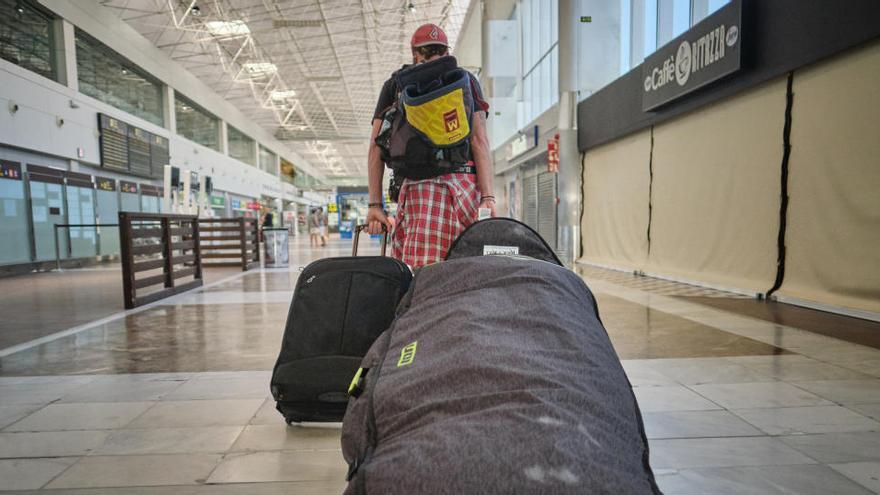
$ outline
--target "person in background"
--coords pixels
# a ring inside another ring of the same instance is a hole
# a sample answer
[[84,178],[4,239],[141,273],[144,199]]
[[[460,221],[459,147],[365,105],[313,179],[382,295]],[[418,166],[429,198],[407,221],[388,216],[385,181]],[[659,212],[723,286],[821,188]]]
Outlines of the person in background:
[[320,228],[318,222],[317,208],[312,208],[309,213],[307,222],[310,236],[310,247],[318,247],[318,238],[320,234]]
[[317,210],[317,220],[319,228],[319,235],[322,247],[326,246],[327,230],[327,216],[323,211],[323,207],[319,207]]
[[329,218],[328,213],[322,210],[322,246],[326,245],[326,242],[329,241]]
[[[423,180],[404,179],[400,191],[396,221],[385,214],[382,201],[384,166],[379,146],[376,141],[388,111],[396,106],[400,90],[397,86],[396,72],[383,85],[373,118],[372,132],[368,150],[369,208],[366,221],[369,234],[379,234],[384,227],[393,232],[392,255],[414,268],[442,260],[454,240],[468,226],[477,220],[480,208],[488,209],[491,216],[495,216],[495,199],[492,193],[492,163],[486,126],[486,122],[489,106],[483,97],[478,80],[468,73],[474,103],[471,130],[469,156],[465,163],[453,163],[446,173]],[[411,39],[411,48],[414,65],[429,62],[449,55],[447,36],[438,25],[426,24],[417,29]]]

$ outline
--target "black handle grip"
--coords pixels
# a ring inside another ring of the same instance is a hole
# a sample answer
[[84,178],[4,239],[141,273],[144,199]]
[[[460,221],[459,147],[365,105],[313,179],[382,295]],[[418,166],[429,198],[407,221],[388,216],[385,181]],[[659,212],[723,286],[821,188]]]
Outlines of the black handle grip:
[[[358,246],[359,242],[359,238],[361,231],[369,229],[367,225],[357,225],[354,230],[353,247],[352,256],[357,256]],[[386,256],[386,249],[390,234],[386,226],[383,223],[382,228],[383,233],[381,247],[381,256]]]

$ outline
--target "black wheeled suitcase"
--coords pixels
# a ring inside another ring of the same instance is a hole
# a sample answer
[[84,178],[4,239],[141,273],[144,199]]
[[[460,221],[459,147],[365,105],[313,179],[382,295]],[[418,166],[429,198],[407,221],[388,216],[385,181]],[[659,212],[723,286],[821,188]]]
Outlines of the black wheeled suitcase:
[[285,329],[280,354],[274,368],[270,386],[278,410],[289,423],[307,421],[342,421],[347,402],[347,388],[363,357],[375,340],[392,322],[397,304],[408,288],[412,277],[410,269],[399,260],[384,256],[388,238],[387,234],[383,236],[382,256],[356,256],[359,235],[364,226],[358,226],[355,232],[352,257],[325,258],[314,262],[304,268],[297,282]]

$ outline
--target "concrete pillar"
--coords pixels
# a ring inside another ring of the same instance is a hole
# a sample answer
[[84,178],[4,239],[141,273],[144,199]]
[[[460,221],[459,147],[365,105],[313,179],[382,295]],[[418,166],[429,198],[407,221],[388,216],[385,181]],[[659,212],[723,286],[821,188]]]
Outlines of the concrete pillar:
[[165,126],[163,126],[173,134],[177,132],[175,106],[175,91],[171,86],[165,85],[163,87],[164,96],[163,101],[163,114]]
[[53,45],[56,67],[56,76],[59,83],[67,86],[75,91],[78,91],[78,82],[75,49],[75,35],[74,26],[68,21],[61,19],[55,19],[52,26],[53,32]]
[[570,266],[580,255],[580,214],[582,206],[581,173],[580,155],[577,146],[576,108],[578,100],[577,92],[578,82],[577,72],[578,60],[577,29],[579,21],[578,0],[559,0],[558,17],[559,34],[558,47],[559,120],[557,126],[559,134],[559,170],[557,179],[558,195],[558,215],[557,250],[563,262]]
[[228,143],[228,128],[226,120],[220,120],[220,126],[219,130],[220,136],[219,135],[220,152],[225,155],[229,156]]

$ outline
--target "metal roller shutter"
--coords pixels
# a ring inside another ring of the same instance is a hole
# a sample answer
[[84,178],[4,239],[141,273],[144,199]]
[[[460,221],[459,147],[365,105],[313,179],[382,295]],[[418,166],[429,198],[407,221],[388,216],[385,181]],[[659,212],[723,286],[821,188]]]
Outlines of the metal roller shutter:
[[557,174],[553,173],[543,173],[537,176],[537,231],[544,238],[551,248],[556,250],[557,236]]
[[538,180],[537,176],[533,176],[523,178],[522,188],[523,192],[523,222],[538,231],[538,193],[537,188]]

